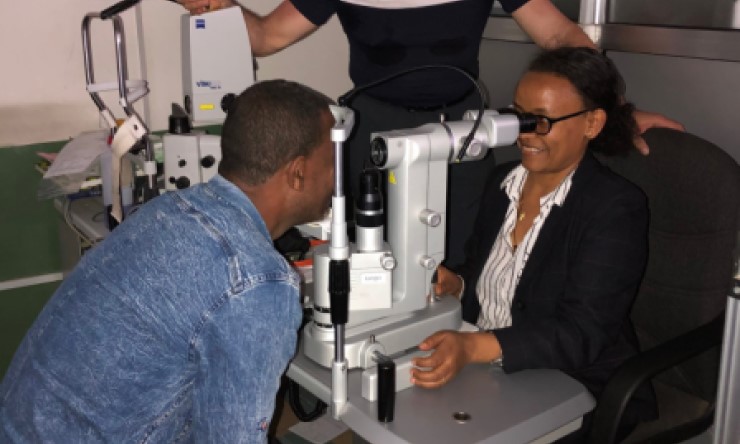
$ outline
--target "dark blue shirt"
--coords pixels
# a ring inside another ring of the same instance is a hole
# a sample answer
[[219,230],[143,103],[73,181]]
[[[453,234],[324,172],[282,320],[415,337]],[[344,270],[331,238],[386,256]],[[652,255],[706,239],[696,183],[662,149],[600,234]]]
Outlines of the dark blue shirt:
[[[410,68],[433,64],[451,65],[463,69],[477,79],[478,73],[478,55],[483,31],[491,11],[493,0],[412,0],[290,0],[293,4],[308,20],[317,25],[323,25],[333,14],[337,14],[349,41],[350,55],[349,76],[358,87]],[[452,70],[435,69],[413,72],[366,91],[374,97],[401,106],[435,106],[452,103],[462,97],[473,88],[472,82],[463,75]],[[528,0],[502,0],[502,5],[507,12],[513,12]]]

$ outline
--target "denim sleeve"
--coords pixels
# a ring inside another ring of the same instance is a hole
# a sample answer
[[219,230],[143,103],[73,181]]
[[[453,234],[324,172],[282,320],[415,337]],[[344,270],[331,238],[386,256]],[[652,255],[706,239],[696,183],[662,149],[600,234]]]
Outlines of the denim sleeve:
[[194,339],[191,358],[195,360],[198,370],[194,388],[193,425],[193,437],[195,442],[245,443],[264,443],[273,413],[276,393],[279,387],[280,380],[289,360],[294,356],[300,312],[296,288],[284,281],[273,281],[260,283],[236,295],[226,295],[221,305],[206,315],[201,330]]

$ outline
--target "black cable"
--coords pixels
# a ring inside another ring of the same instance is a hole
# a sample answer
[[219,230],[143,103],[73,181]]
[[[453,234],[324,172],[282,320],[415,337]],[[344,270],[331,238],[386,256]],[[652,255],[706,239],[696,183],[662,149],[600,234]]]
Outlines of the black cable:
[[356,87],[339,97],[337,101],[340,106],[346,106],[349,101],[358,93],[401,76],[417,71],[429,69],[449,69],[460,73],[470,80],[475,86],[479,94],[481,100],[478,115],[470,132],[466,138],[456,159],[456,162],[460,162],[465,155],[468,148],[473,139],[475,133],[480,125],[485,108],[485,96],[478,82],[468,73],[463,69],[450,65],[441,65],[433,64],[419,66],[395,73],[367,84]]
[[[283,378],[287,381],[287,394],[288,404],[298,419],[303,422],[311,422],[323,415],[327,409],[327,404],[317,398],[313,409],[309,412],[306,411],[300,401],[300,385],[288,377]],[[310,321],[312,314],[312,310],[305,307],[301,325],[298,331],[298,337],[301,338],[303,330]]]
[[327,405],[318,398],[314,407],[310,412],[306,412],[306,411],[300,401],[299,390],[300,392],[300,386],[294,381],[288,378],[288,401],[291,408],[298,419],[303,422],[311,422],[323,415],[327,409]]
[[101,11],[100,16],[101,20],[106,20],[136,5],[141,0],[123,0]]

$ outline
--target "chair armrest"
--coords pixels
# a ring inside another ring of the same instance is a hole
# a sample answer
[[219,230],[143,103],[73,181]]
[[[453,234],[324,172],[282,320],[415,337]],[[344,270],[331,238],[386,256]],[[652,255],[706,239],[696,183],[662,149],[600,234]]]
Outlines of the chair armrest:
[[608,382],[598,401],[589,435],[589,443],[608,444],[614,442],[624,409],[635,391],[642,383],[661,372],[685,361],[703,352],[721,344],[722,340],[725,313],[724,309],[715,319],[651,349],[643,352],[625,362],[615,373]]

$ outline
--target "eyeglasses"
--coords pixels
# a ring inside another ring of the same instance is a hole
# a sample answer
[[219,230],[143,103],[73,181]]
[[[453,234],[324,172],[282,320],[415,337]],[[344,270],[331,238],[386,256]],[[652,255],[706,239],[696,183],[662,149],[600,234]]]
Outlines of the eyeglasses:
[[591,109],[585,109],[580,111],[560,117],[555,118],[551,118],[547,116],[537,114],[525,113],[520,114],[522,119],[528,121],[533,121],[534,125],[533,132],[539,135],[546,135],[551,131],[552,127],[555,123],[575,117],[591,111]]

